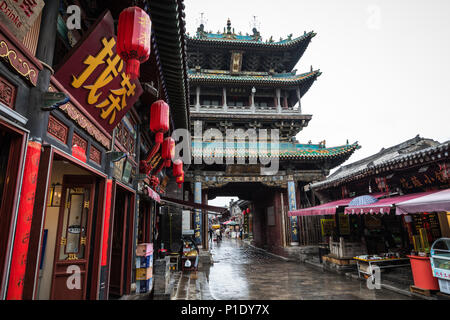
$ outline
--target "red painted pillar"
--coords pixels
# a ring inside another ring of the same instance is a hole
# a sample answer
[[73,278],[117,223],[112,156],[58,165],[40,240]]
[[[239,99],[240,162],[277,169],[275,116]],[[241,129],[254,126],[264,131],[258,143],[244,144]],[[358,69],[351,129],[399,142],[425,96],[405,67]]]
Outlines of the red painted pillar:
[[106,200],[104,218],[104,226],[102,244],[102,255],[101,266],[103,267],[107,265],[108,244],[110,224],[111,207],[112,189],[112,180],[108,178],[106,188]]
[[23,176],[19,207],[15,232],[14,243],[7,294],[7,300],[21,300],[23,296],[23,291],[27,257],[28,252],[29,240],[34,204],[41,150],[41,143],[33,141],[29,141],[28,143]]
[[108,282],[108,253],[109,237],[111,217],[112,193],[112,179],[108,179],[106,183],[105,194],[106,201],[104,211],[104,224],[102,240],[101,262],[100,273],[100,279],[99,300],[108,300]]

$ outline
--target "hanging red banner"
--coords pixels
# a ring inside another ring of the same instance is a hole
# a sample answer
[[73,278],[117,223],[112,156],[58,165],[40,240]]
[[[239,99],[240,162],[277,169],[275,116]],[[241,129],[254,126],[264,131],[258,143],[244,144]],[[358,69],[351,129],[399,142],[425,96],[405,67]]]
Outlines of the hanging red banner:
[[33,213],[37,180],[41,150],[41,144],[37,142],[31,141],[28,144],[20,198],[20,202],[19,206],[14,244],[7,295],[7,300],[21,300],[22,298],[29,242],[29,238]]
[[72,155],[79,160],[83,162],[86,162],[86,151],[81,147],[77,145],[73,145],[72,150]]
[[83,41],[76,46],[68,53],[68,57],[55,74],[55,77],[65,88],[106,131],[111,133],[123,117],[137,100],[143,91],[138,79],[131,79],[126,73],[126,64],[116,52],[116,39],[113,20],[111,14],[108,10]]

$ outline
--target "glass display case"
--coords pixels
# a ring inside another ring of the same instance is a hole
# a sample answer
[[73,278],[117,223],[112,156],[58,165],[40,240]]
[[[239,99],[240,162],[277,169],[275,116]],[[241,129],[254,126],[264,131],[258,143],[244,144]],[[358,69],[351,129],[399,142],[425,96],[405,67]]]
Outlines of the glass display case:
[[434,277],[438,278],[439,283],[440,291],[447,294],[450,294],[450,238],[440,238],[434,242],[431,248],[430,255],[431,253],[431,265],[433,272]]

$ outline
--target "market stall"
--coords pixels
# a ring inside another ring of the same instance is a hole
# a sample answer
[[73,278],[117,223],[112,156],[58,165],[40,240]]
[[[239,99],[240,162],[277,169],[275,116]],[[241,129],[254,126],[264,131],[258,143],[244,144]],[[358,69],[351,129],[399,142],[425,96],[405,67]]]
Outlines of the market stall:
[[[417,289],[428,290],[440,290],[446,293],[450,293],[450,287],[448,279],[450,276],[450,243],[440,239],[441,236],[445,236],[450,237],[449,219],[450,203],[450,189],[431,192],[426,195],[398,203],[396,206],[396,214],[404,216],[405,220],[409,221],[408,229],[414,250],[410,256],[414,280],[414,286],[411,286],[411,290]],[[437,243],[439,249],[434,249]],[[445,250],[449,250],[448,254]]]
[[183,246],[181,252],[181,263],[182,271],[198,271],[199,254],[199,250],[192,236],[186,235],[182,235]]
[[[353,216],[343,215],[344,208],[350,204],[356,198],[344,198],[344,199],[333,201],[316,206],[293,211],[289,211],[288,216],[292,217],[309,218],[317,218],[317,221],[308,220],[308,225],[313,225],[316,221],[320,226],[320,232],[321,240],[318,244],[319,261],[324,260],[336,265],[347,266],[354,265],[353,256],[366,253],[366,249],[362,247],[360,232],[356,225],[357,223]],[[372,194],[375,199],[386,194],[385,192]]]
[[[430,194],[433,192],[418,193],[405,195],[401,195],[379,199],[367,195],[356,204],[353,200],[343,212],[347,215],[353,215],[360,216],[360,223],[363,230],[363,240],[367,249],[367,255],[361,255],[353,257],[357,264],[358,275],[361,279],[362,276],[367,277],[372,275],[374,266],[377,266],[382,273],[395,268],[409,268],[412,262],[408,256],[410,252],[409,247],[409,239],[407,231],[413,229],[408,223],[410,219],[403,219],[394,213],[395,204],[407,200],[413,199]],[[398,271],[403,274],[407,269]]]

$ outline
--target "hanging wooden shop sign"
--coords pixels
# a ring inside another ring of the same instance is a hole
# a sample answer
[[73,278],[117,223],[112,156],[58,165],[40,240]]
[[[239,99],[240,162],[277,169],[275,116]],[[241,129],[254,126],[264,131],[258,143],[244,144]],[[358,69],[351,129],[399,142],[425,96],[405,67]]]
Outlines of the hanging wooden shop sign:
[[2,0],[0,3],[0,24],[5,25],[12,34],[19,40],[22,41],[30,29],[44,7],[44,0]]
[[142,88],[138,79],[132,80],[126,73],[126,65],[116,52],[116,37],[114,33],[114,25],[112,15],[108,10],[92,29],[84,41],[80,41],[68,54],[67,58],[55,74],[55,77],[65,88],[106,131],[111,133],[143,92]]
[[122,180],[122,179],[124,168],[124,167],[126,160],[125,158],[121,159],[121,160],[114,162],[113,177],[120,181]]

